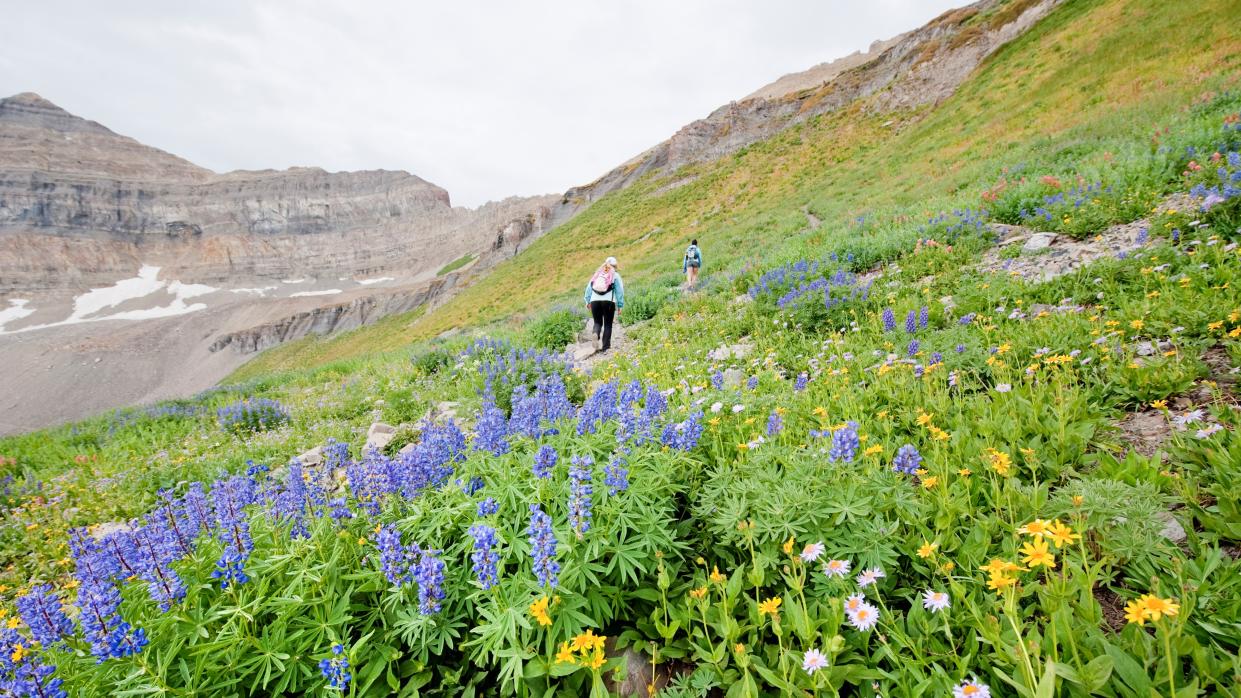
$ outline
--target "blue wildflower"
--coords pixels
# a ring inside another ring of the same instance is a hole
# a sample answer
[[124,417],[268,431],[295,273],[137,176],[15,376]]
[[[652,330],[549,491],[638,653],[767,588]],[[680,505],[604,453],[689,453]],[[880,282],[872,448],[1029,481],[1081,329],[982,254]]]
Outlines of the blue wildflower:
[[528,533],[534,570],[541,586],[552,587],[557,586],[560,567],[556,559],[556,552],[557,542],[552,527],[552,519],[536,504],[530,504],[531,521],[528,528]]
[[122,619],[119,613],[121,599],[119,591],[114,585],[105,583],[93,583],[79,587],[77,604],[80,611],[79,619],[86,639],[91,645],[91,650],[99,663],[111,658],[119,658],[140,652],[148,642],[143,629],[133,629],[131,625]]
[[712,375],[710,379],[711,384],[714,389],[719,390],[724,387],[724,376],[721,371],[717,370]]
[[350,665],[348,659],[342,656],[344,648],[338,644],[332,647],[333,658],[326,658],[320,661],[319,666],[322,674],[328,681],[329,688],[345,693],[352,678],[349,669]]
[[382,571],[389,582],[394,585],[401,586],[410,579],[408,553],[406,548],[402,542],[400,533],[394,525],[389,524],[382,527],[375,537],[375,544],[380,553],[379,558]]
[[896,326],[895,315],[891,307],[884,309],[882,316],[883,328],[885,332],[890,332],[895,330]]
[[51,585],[47,584],[39,584],[34,586],[26,593],[16,599],[16,607],[22,619],[30,629],[33,639],[45,647],[53,645],[73,632],[73,625],[63,611],[60,601]]
[[913,357],[917,355],[919,351],[920,345],[917,339],[910,341],[907,351],[907,355],[910,357]]
[[782,432],[784,427],[782,418],[776,410],[770,413],[766,427],[767,436],[775,436]]
[[554,447],[545,444],[539,448],[535,455],[533,463],[533,474],[538,478],[545,479],[551,477],[552,470],[558,459],[558,454]]
[[483,524],[475,524],[469,530],[469,534],[475,540],[471,557],[473,564],[473,570],[484,590],[489,589],[497,583],[498,579],[497,563],[498,559],[494,549],[497,543],[496,531],[493,527]]
[[857,433],[858,423],[850,420],[846,425],[832,434],[832,443],[828,455],[831,462],[842,461],[849,464],[853,461],[860,446],[860,439]]
[[914,334],[917,329],[917,320],[915,311],[911,309],[906,316],[905,325],[905,331],[909,334]]
[[498,511],[498,503],[494,498],[488,497],[477,504],[477,516],[482,517],[488,516],[494,514]]
[[927,327],[929,320],[929,308],[926,306],[922,306],[919,312],[918,321],[918,325],[921,330]]
[[445,563],[439,558],[440,551],[428,549],[419,550],[418,559],[414,566],[414,578],[418,585],[419,607],[421,615],[430,615],[441,611],[441,600],[446,596],[443,587]]
[[483,403],[476,425],[476,431],[474,445],[475,450],[485,451],[497,456],[503,455],[509,451],[510,446],[508,442],[508,424],[503,412],[489,399]]
[[898,451],[893,461],[893,471],[912,475],[919,469],[922,458],[916,448],[910,444],[904,444]]
[[618,454],[604,467],[605,480],[605,484],[609,489],[609,495],[615,495],[621,491],[627,490],[629,485],[628,477],[629,473],[624,455]]
[[589,455],[570,458],[571,467],[569,473],[571,481],[569,509],[569,517],[571,526],[579,539],[590,529],[593,488],[592,484],[594,459]]
[[795,381],[794,388],[796,392],[804,391],[807,385],[809,378],[808,374],[805,372],[800,372]]

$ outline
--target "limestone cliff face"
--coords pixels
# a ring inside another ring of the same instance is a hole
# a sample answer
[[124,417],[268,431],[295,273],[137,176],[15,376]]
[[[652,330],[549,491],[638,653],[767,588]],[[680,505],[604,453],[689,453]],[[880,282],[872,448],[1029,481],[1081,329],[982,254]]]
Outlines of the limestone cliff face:
[[810,118],[857,104],[872,112],[890,112],[936,103],[948,97],[986,58],[1048,14],[1062,0],[984,0],[944,14],[922,27],[887,41],[875,42],[867,53],[855,54],[796,74],[785,76],[740,101],[722,106],[703,119],[688,124],[666,140],[616,168],[591,183],[568,190],[552,214],[558,222],[609,193],[628,186],[650,172],[669,173],[685,165],[718,159]]
[[216,283],[239,278],[337,277],[388,274],[416,277],[467,253],[482,253],[509,221],[546,218],[558,197],[511,198],[475,209],[453,208],[447,191],[406,172],[374,171],[330,173],[316,168],[214,173],[72,115],[36,95],[26,93],[0,101],[0,293],[89,286],[129,275],[141,264],[157,264],[184,281]]

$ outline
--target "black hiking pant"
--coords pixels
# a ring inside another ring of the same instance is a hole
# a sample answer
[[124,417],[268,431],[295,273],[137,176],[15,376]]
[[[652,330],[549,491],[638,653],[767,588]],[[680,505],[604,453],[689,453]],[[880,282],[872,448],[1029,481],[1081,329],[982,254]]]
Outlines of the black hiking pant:
[[616,307],[613,301],[596,300],[591,302],[590,306],[593,320],[593,334],[598,338],[602,329],[602,351],[607,351],[610,347],[611,336]]

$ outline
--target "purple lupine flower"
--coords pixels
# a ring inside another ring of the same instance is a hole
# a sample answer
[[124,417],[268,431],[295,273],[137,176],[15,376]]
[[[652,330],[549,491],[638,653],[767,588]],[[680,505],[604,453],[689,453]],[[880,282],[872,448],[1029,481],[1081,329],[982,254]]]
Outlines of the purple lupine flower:
[[598,387],[585,402],[579,412],[577,431],[579,436],[588,433],[595,433],[596,429],[617,416],[617,386],[614,380]]
[[[43,664],[41,655],[32,652],[27,640],[13,628],[0,628],[0,677],[0,693],[6,696],[31,696],[37,698],[67,698],[67,693],[62,689],[63,681],[53,676],[55,672],[55,666]],[[16,661],[13,657],[21,658]]]
[[471,559],[473,563],[473,570],[478,579],[483,590],[487,590],[493,587],[498,581],[498,574],[497,567],[498,559],[494,549],[497,543],[496,531],[493,527],[483,524],[475,524],[469,530],[469,535],[475,539]]
[[30,628],[33,639],[45,647],[52,646],[73,632],[73,624],[65,614],[53,587],[49,584],[39,584],[34,586],[25,594],[17,598],[15,604],[23,622]]
[[113,575],[120,580],[137,575],[138,567],[137,559],[138,553],[130,530],[117,530],[106,534],[99,539],[99,548],[101,556],[106,560],[105,566],[113,571]]
[[661,441],[663,445],[683,451],[689,451],[696,447],[703,431],[702,418],[704,414],[700,411],[695,411],[684,421],[666,425],[661,435]]
[[399,587],[410,580],[408,552],[402,541],[400,533],[394,525],[389,524],[382,527],[375,537],[375,544],[380,553],[379,558],[381,567],[386,579],[392,584]]
[[783,429],[783,421],[777,410],[770,413],[767,423],[766,432],[769,437],[778,435]]
[[149,595],[158,603],[161,610],[167,612],[173,604],[185,597],[186,589],[180,577],[170,565],[178,555],[170,532],[156,523],[149,523],[133,531],[133,538],[138,554],[138,576],[147,582]]
[[168,489],[162,489],[156,494],[162,502],[150,513],[149,518],[165,528],[169,534],[169,541],[175,548],[178,557],[188,557],[193,551],[194,540],[200,530],[201,526],[194,523],[185,499],[177,500]]
[[532,438],[538,438],[540,434],[541,405],[537,395],[530,395],[528,387],[524,384],[520,384],[514,388],[511,398],[511,415],[508,425],[508,429],[511,434],[528,436]]
[[552,474],[552,470],[558,459],[558,453],[552,446],[545,444],[539,448],[535,455],[533,463],[533,473],[537,478],[544,479],[550,478]]
[[904,444],[898,451],[893,461],[893,471],[912,475],[920,466],[922,458],[916,448],[910,444]]
[[917,329],[917,325],[916,312],[911,309],[907,314],[905,322],[905,331],[909,334],[914,334]]
[[918,363],[913,366],[913,373],[915,378],[922,378],[925,372],[925,368],[922,364]]
[[857,432],[858,423],[850,420],[846,425],[832,434],[832,442],[828,454],[829,460],[833,462],[840,461],[852,463],[860,446],[860,439]]
[[958,321],[960,325],[967,325],[971,324],[976,317],[976,313],[971,312],[961,317],[959,321]]
[[609,489],[609,494],[615,496],[618,492],[627,490],[629,485],[628,476],[629,473],[626,460],[623,454],[617,454],[604,469],[605,479],[605,484]]
[[79,620],[86,639],[91,645],[91,650],[99,664],[110,658],[119,658],[140,652],[148,642],[144,629],[135,629],[118,614],[121,600],[119,591],[114,585],[105,583],[93,583],[79,587],[77,604],[80,611]]
[[1177,228],[1173,228],[1171,235],[1171,240],[1173,244],[1178,244],[1181,236],[1181,232]]
[[724,374],[718,370],[711,375],[710,381],[713,388],[720,391],[724,386]]
[[328,681],[329,688],[345,693],[352,678],[349,668],[350,664],[347,658],[342,656],[344,649],[339,643],[332,647],[333,658],[325,658],[320,661],[319,666],[321,673]]
[[579,539],[590,529],[593,488],[592,484],[594,459],[589,455],[570,458],[571,466],[569,472],[571,482],[569,506],[569,518],[571,526]]
[[342,497],[332,498],[328,503],[329,511],[329,516],[334,520],[338,522],[347,519],[351,519],[355,517],[354,513],[349,507],[346,498]]
[[476,512],[478,517],[483,517],[495,514],[498,510],[498,503],[494,498],[489,497],[478,503]]
[[667,410],[667,400],[663,393],[658,390],[654,385],[647,386],[645,403],[643,409],[644,415],[652,419],[659,417]]
[[759,381],[758,376],[751,376],[747,381],[746,385],[747,389],[751,391],[755,390],[758,386]]
[[485,451],[497,456],[503,455],[509,451],[510,446],[508,442],[508,424],[503,412],[489,399],[484,401],[476,425],[474,445],[475,450]]
[[957,344],[955,348],[955,352],[959,354],[964,353],[966,350],[966,346],[963,344]]
[[536,503],[529,506],[531,514],[531,521],[528,528],[528,533],[534,570],[541,586],[552,587],[557,586],[560,567],[556,559],[556,552],[557,542],[552,527],[552,520]]
[[307,482],[308,477],[300,462],[295,458],[290,463],[287,469],[284,487],[275,496],[271,502],[271,512],[276,519],[291,524],[290,537],[294,539],[311,537],[306,522],[306,515],[310,494]]
[[939,364],[943,362],[943,357],[942,353],[938,352],[932,352],[931,358],[930,365],[934,365]]
[[1143,226],[1139,231],[1137,235],[1135,240],[1135,244],[1140,245],[1145,245],[1149,238],[1149,231],[1147,227]]
[[213,486],[211,492],[216,522],[216,532],[226,548],[216,567],[212,577],[221,579],[222,586],[227,587],[229,583],[240,584],[248,580],[242,569],[253,548],[248,519],[244,507],[252,502],[254,497],[254,481],[248,477],[238,475],[219,480]]
[[882,314],[882,320],[884,332],[891,332],[895,330],[896,326],[895,315],[891,307],[885,308]]
[[917,339],[910,341],[907,351],[907,355],[910,357],[916,356],[919,351],[920,345]]
[[445,563],[438,557],[441,551],[429,549],[418,550],[418,560],[412,567],[414,571],[414,578],[418,585],[419,610],[422,615],[431,615],[441,610],[441,601],[446,597],[443,587]]
[[922,306],[919,312],[918,319],[918,325],[920,329],[924,329],[927,327],[929,320],[929,308],[926,306]]
[[809,378],[808,374],[805,372],[800,372],[795,381],[794,390],[798,392],[804,391],[807,385]]
[[[485,486],[485,482],[481,477],[473,476],[462,485],[462,491],[468,496],[472,496],[483,489]],[[460,483],[460,479],[458,479],[457,483]]]

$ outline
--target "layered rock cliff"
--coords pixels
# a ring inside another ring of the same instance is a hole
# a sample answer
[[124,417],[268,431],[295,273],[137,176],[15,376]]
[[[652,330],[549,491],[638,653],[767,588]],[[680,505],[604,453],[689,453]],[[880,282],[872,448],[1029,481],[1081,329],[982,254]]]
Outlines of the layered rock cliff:
[[142,264],[152,264],[187,282],[217,283],[238,278],[266,278],[364,276],[390,273],[416,277],[465,254],[485,251],[510,220],[547,220],[558,197],[511,198],[475,209],[454,208],[445,190],[406,172],[378,171],[329,173],[317,168],[232,172],[219,175],[72,115],[37,95],[25,93],[0,101],[0,290],[29,292],[96,285],[130,274]]

